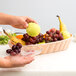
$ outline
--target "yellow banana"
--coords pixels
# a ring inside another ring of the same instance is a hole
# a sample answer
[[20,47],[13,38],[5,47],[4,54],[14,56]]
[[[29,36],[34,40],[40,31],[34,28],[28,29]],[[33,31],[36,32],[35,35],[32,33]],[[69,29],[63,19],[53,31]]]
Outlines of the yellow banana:
[[60,28],[60,32],[63,31],[67,31],[67,29],[64,23],[61,21],[60,16],[57,15],[58,19],[59,19],[60,25],[59,24]]

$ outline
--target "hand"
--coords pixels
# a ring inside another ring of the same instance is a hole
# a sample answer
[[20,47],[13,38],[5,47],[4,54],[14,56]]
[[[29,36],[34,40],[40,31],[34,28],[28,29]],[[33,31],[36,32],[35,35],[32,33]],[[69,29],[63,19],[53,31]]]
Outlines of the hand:
[[23,29],[24,29],[28,27],[28,23],[32,22],[37,23],[37,22],[30,18],[25,16],[16,16],[16,18],[12,21],[12,25],[10,25],[16,28]]
[[0,62],[0,67],[5,68],[20,67],[23,66],[27,64],[28,64],[34,60],[34,58],[30,56],[31,55],[24,57],[26,56],[22,56],[19,54],[15,56],[8,56],[2,59],[2,62]]

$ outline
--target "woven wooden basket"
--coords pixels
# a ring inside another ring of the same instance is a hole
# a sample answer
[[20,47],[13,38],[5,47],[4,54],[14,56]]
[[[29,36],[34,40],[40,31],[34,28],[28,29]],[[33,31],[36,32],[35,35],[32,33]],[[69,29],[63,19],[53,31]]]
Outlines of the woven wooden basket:
[[[31,50],[38,50],[36,51],[41,50],[41,54],[53,53],[54,52],[63,51],[67,49],[72,39],[72,37],[69,38],[64,40],[53,42],[42,44],[28,45],[23,46],[22,49],[22,50],[26,51]],[[9,42],[9,46],[12,47],[12,45],[10,41]]]

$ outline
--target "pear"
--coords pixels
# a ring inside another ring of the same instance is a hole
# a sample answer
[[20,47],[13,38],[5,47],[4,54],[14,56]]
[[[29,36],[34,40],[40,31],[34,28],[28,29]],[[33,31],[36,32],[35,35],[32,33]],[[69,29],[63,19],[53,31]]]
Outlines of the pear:
[[70,38],[71,36],[69,32],[68,32],[65,24],[61,21],[60,16],[57,15],[58,18],[60,23],[59,28],[60,26],[60,31],[62,34],[64,39]]
[[70,38],[71,36],[69,32],[67,31],[61,31],[62,34],[64,39]]
[[45,44],[45,40],[42,40],[44,41],[37,43],[40,44]]
[[5,30],[2,31],[9,37],[13,44],[20,43],[23,45],[25,45],[25,42],[23,40],[19,39],[14,36],[10,36]]

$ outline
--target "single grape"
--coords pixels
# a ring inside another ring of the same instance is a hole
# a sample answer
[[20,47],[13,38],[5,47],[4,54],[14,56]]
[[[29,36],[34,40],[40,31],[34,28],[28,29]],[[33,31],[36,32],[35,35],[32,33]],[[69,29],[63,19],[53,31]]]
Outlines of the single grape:
[[42,42],[44,40],[41,38],[39,38],[39,41]]
[[51,41],[51,37],[48,37],[48,40]]
[[32,43],[34,43],[34,41],[31,37],[29,41]]
[[47,34],[50,34],[50,31],[46,31]]
[[31,45],[33,43],[27,42],[26,41],[26,45]]
[[48,36],[52,37],[53,35],[53,33],[49,33],[51,34]]
[[39,37],[42,37],[44,35],[41,33],[40,32]]
[[53,38],[51,38],[51,42],[53,42]]
[[61,40],[63,40],[63,36],[62,35],[58,38]]
[[16,49],[18,46],[19,49],[22,48],[22,44],[21,43],[17,43],[16,45]]
[[15,50],[12,51],[15,52],[17,54],[19,49],[15,49]]
[[60,34],[60,31],[58,30],[56,30],[56,34]]
[[36,40],[36,37],[32,37],[33,40]]
[[16,45],[13,45],[12,48],[12,50],[15,50],[16,49]]
[[47,43],[49,43],[49,41],[47,40],[44,41]]
[[44,35],[47,37],[50,35],[46,34]]
[[57,38],[54,38],[53,41],[57,41]]
[[39,39],[38,40],[37,38],[36,43],[39,43]]
[[29,35],[27,33],[22,36],[26,39],[30,38],[29,37]]
[[12,50],[13,49],[8,49],[7,48],[6,53],[10,54],[10,53]]
[[58,38],[58,34],[54,34],[54,38]]
[[48,40],[48,37],[45,37],[45,40]]

